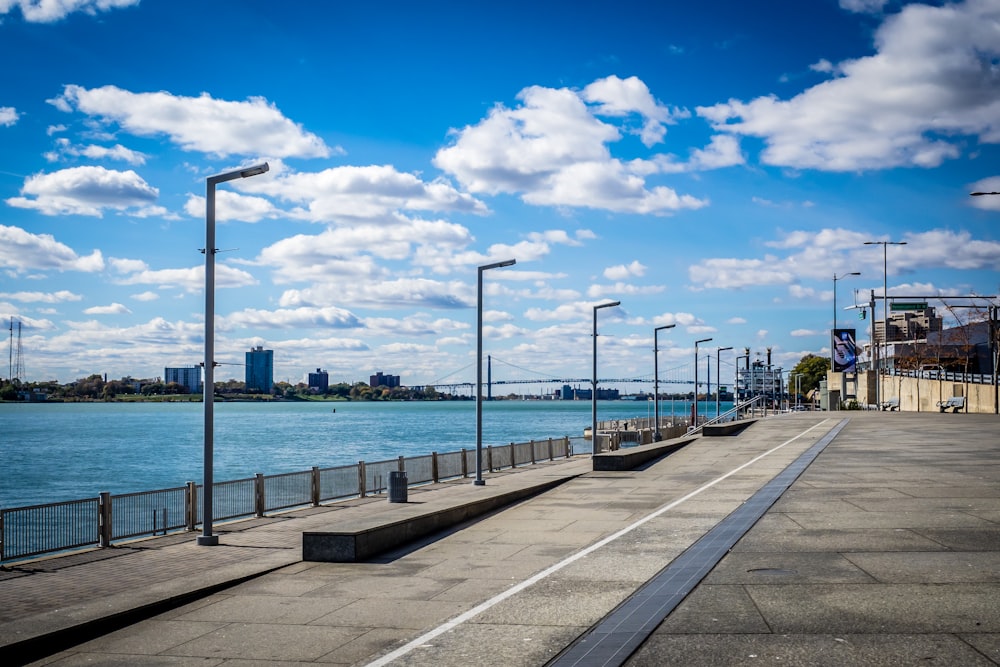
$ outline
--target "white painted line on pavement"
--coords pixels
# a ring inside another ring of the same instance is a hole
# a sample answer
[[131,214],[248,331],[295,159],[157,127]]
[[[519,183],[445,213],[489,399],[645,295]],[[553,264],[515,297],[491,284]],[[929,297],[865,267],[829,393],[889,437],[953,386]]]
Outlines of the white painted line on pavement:
[[824,419],[793,437],[674,501],[660,508],[613,534],[551,566],[488,600],[420,636],[403,646],[367,664],[366,667],[382,667],[418,648],[425,645],[433,639],[449,631],[578,560],[616,540],[648,522],[703,492],[802,437],[831,420]]

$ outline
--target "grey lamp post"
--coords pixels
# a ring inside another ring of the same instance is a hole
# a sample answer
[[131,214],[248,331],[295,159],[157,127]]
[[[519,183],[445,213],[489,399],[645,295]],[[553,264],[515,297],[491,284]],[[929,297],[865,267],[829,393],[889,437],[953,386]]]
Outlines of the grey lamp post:
[[215,245],[215,189],[217,184],[240,178],[246,178],[268,172],[269,166],[266,162],[257,165],[208,177],[206,184],[206,244],[203,250],[205,257],[205,346],[203,396],[204,418],[204,473],[202,497],[203,503],[203,534],[197,538],[197,545],[212,546],[219,544],[219,537],[213,534],[213,492],[214,475],[213,471],[214,441],[214,365],[215,255],[218,251]]
[[511,266],[516,263],[516,259],[512,259],[484,265],[478,267],[477,297],[477,368],[476,391],[476,477],[473,484],[479,486],[485,485],[485,481],[482,476],[482,366],[483,340],[483,273],[487,270]]
[[660,330],[675,328],[675,323],[654,328],[654,440],[659,441],[660,437],[659,426],[660,428],[659,405],[658,376],[658,352],[657,335]]
[[716,394],[716,418],[720,417],[720,392],[721,388],[720,371],[720,352],[734,349],[731,347],[722,347],[717,349],[717,355],[716,371],[717,369],[716,385],[717,389]]
[[600,452],[597,431],[597,321],[597,313],[598,309],[619,306],[621,301],[615,301],[600,304],[593,306],[593,343],[592,386],[592,426],[591,430],[592,444],[592,452],[594,456]]
[[698,348],[699,344],[712,341],[712,338],[706,338],[695,342],[695,354],[694,377],[694,389],[693,412],[693,422],[690,426],[697,426],[698,416]]
[[[995,351],[993,359],[994,413],[1000,415],[1000,384],[998,384],[998,371],[997,366],[1000,359]],[[970,196],[977,196],[1000,195],[1000,192],[982,192],[979,191],[970,193]],[[996,341],[996,332],[991,337],[991,345],[996,346],[1000,341]],[[989,319],[991,328],[995,327],[996,318],[995,315]],[[996,307],[992,307],[995,314],[996,312]]]
[[[833,330],[837,329],[837,314],[838,312],[836,307],[837,297],[837,281],[850,276],[861,276],[860,272],[850,272],[838,277],[835,273],[833,277]],[[832,335],[831,336],[831,371],[835,370],[834,361],[834,353]]]
[[[879,366],[886,365],[885,357],[888,352],[888,320],[887,297],[887,251],[886,249],[888,245],[906,245],[908,242],[878,241],[863,242],[866,245],[881,245],[883,248],[883,337],[882,342],[885,349],[883,354],[880,354],[880,362]],[[881,406],[881,368],[876,368],[876,406]]]

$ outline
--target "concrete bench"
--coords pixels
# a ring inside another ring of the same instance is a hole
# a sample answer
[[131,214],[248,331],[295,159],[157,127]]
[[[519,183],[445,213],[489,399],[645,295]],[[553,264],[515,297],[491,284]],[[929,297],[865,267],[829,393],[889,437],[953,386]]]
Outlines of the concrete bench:
[[599,453],[593,457],[593,471],[621,471],[632,470],[648,462],[659,458],[675,451],[695,440],[699,436],[681,436],[683,437],[612,451]]
[[942,413],[947,411],[948,409],[952,409],[954,413],[956,413],[965,407],[965,397],[961,396],[953,396],[944,401],[938,401],[936,405]]
[[899,411],[899,397],[894,397],[884,401],[881,405],[881,409],[884,411]]
[[706,437],[737,435],[758,420],[752,418],[714,424],[706,425],[702,428],[702,435]]
[[[509,505],[513,503],[558,486],[573,476],[549,477],[526,484],[515,484],[506,489],[497,484],[475,487],[469,481],[467,489],[455,488],[442,495],[442,491],[434,491],[440,497],[431,501],[380,504],[377,510],[364,516],[337,522],[330,530],[308,531],[302,533],[302,560],[316,562],[361,562],[408,543]],[[421,493],[421,498],[429,497]]]

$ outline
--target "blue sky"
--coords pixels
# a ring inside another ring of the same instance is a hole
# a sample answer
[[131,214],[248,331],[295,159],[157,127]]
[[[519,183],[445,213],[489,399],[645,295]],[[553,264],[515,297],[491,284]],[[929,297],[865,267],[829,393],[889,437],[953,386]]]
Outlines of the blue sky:
[[[0,147],[0,317],[20,321],[25,379],[68,381],[94,373],[150,377],[203,360],[205,177],[266,160],[269,173],[218,186],[216,361],[217,379],[242,378],[244,352],[257,344],[275,351],[275,380],[301,381],[315,367],[329,371],[332,381],[361,381],[377,370],[400,375],[404,384],[471,381],[475,378],[477,266],[515,257],[517,266],[485,272],[485,348],[498,379],[590,377],[593,305],[619,299],[622,307],[599,311],[601,377],[651,377],[654,327],[676,324],[659,335],[661,381],[692,376],[695,340],[709,356],[721,345],[724,373],[744,347],[789,369],[806,353],[828,355],[835,275],[862,273],[836,282],[838,307],[883,291],[883,248],[864,241],[906,241],[887,248],[889,296],[1000,294],[1000,197],[968,197],[971,190],[1000,190],[1000,0],[924,4],[855,0],[682,3],[668,2],[470,3],[208,2],[137,0],[0,0]],[[866,329],[852,310],[840,312],[840,325]]]

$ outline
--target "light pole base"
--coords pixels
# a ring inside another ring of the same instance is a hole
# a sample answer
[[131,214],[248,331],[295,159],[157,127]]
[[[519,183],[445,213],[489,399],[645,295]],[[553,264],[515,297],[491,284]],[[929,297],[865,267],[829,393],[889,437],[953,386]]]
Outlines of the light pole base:
[[219,537],[216,535],[202,535],[197,537],[197,544],[200,546],[215,546],[219,545]]
[[479,479],[475,479],[477,480],[474,480],[473,484],[477,486],[485,486],[486,484],[485,480]]

